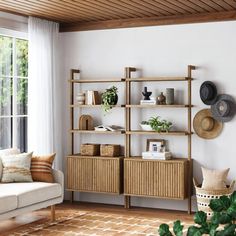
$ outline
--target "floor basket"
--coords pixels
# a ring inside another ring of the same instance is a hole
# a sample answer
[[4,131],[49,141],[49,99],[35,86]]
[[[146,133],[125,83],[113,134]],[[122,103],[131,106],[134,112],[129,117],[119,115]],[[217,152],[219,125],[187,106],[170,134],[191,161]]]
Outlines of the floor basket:
[[229,196],[233,193],[235,181],[232,181],[231,185],[226,188],[227,189],[217,190],[209,190],[203,189],[202,190],[201,185],[200,186],[194,178],[193,181],[196,191],[197,202],[197,206],[199,211],[203,211],[207,213],[208,220],[212,215],[212,211],[209,206],[211,199],[215,199],[219,198],[224,195]]

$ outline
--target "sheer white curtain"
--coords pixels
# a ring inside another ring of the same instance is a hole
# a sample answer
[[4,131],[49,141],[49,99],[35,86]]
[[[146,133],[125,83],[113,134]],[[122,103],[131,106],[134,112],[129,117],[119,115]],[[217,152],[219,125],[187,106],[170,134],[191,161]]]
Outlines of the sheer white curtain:
[[60,119],[61,115],[60,106],[60,83],[57,71],[58,66],[57,63],[57,59],[59,27],[58,23],[48,21],[40,19],[31,16],[28,23],[29,45],[29,76],[28,89],[29,93],[28,100],[28,112],[29,116],[28,125],[28,151],[34,151],[34,154],[42,155],[49,154],[53,152],[57,152],[55,164],[57,168],[61,168],[62,157],[61,144],[61,126]]

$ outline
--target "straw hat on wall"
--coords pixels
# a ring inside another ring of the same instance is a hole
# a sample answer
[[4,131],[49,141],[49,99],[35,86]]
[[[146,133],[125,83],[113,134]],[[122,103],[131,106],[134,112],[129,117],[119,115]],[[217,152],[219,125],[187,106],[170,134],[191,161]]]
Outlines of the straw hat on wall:
[[223,128],[223,123],[214,119],[213,117],[210,109],[202,109],[204,110],[200,110],[195,116],[193,122],[193,127],[197,135],[202,138],[207,139],[212,139],[217,137],[221,132]]

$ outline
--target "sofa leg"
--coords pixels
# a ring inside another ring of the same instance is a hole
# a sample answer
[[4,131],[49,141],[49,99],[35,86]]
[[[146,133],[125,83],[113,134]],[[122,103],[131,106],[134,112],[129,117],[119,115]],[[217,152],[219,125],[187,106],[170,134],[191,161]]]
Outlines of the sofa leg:
[[52,205],[51,208],[51,221],[55,221],[55,205]]

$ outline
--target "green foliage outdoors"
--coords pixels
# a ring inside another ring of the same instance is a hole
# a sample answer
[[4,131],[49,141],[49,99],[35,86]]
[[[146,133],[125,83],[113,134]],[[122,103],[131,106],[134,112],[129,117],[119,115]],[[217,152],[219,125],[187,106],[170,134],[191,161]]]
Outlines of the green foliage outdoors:
[[[199,236],[203,235],[218,236],[236,236],[236,223],[235,225],[236,217],[236,190],[230,197],[222,196],[218,199],[212,199],[210,203],[210,207],[213,211],[213,215],[210,220],[207,220],[207,216],[205,212],[199,210],[194,216],[194,221],[195,225],[190,226],[187,231],[187,236]],[[178,236],[182,236],[184,227],[179,220],[174,222],[173,232],[171,232],[169,226],[166,224],[161,224],[158,230],[160,236],[171,236],[175,235]]]
[[[13,39],[10,37],[0,36],[0,105],[1,109],[11,106],[11,98],[13,90],[13,84],[11,76],[13,76]],[[16,70],[15,74],[18,78],[17,79],[17,104],[25,106],[27,105],[27,94],[28,80],[24,77],[28,77],[28,40],[16,39],[15,43],[16,45],[15,57],[16,61]]]

